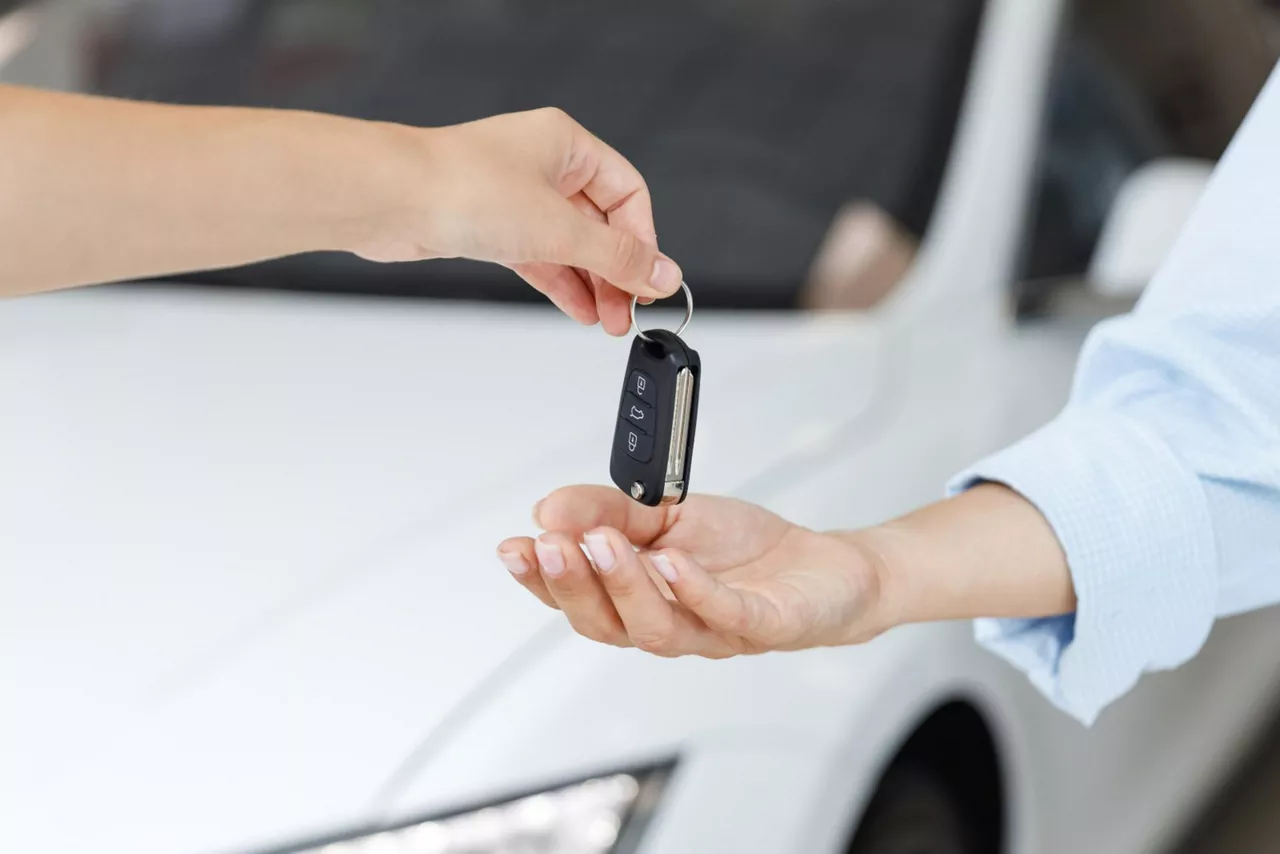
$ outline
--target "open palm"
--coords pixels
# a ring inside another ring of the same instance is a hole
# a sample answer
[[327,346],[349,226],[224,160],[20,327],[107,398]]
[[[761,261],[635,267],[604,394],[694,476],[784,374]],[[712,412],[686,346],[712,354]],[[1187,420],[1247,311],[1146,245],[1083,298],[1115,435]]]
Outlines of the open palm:
[[[536,540],[525,537],[509,539],[499,547],[499,556],[521,583],[545,603],[563,611],[576,631],[597,641],[622,646],[636,646],[657,654],[720,657],[778,649],[792,649],[862,641],[877,633],[867,618],[878,589],[875,556],[847,538],[807,530],[755,505],[728,498],[694,495],[681,505],[653,508],[638,505],[614,488],[579,485],[556,491],[535,508],[536,520],[547,532]],[[590,560],[578,545],[585,542]]]

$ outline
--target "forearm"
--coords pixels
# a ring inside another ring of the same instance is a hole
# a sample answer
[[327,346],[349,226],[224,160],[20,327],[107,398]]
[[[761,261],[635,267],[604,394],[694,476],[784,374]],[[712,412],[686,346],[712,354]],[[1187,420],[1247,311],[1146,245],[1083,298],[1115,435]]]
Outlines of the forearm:
[[[1092,332],[1082,354],[1069,405],[1051,424],[956,476],[949,487],[955,492],[989,480],[1005,484],[1039,508],[1064,552],[1077,602],[1067,616],[977,621],[978,641],[1019,667],[1059,706],[1086,722],[1131,688],[1144,673],[1177,667],[1199,652],[1218,616],[1280,602],[1274,558],[1280,545],[1280,410],[1274,390],[1280,386],[1280,297],[1275,286],[1275,229],[1280,220],[1280,175],[1274,160],[1280,137],[1280,78],[1275,73],[1221,163],[1182,235],[1133,313],[1102,324]],[[1011,598],[1021,606],[1009,612],[983,606],[973,615],[1025,617],[1051,613],[1052,597],[1042,602],[1024,591]],[[1021,563],[1030,585],[1048,592],[1044,558]],[[1023,562],[1026,544],[1013,543],[1011,550]]]
[[361,239],[357,232],[393,185],[384,153],[394,147],[394,134],[387,126],[313,114],[282,111],[164,106],[0,87],[0,295],[236,265],[305,251],[345,248]]
[[947,501],[935,503],[901,518],[863,531],[841,534],[877,556],[879,567],[879,622],[886,626],[917,622],[984,617],[1035,617],[1071,613],[1076,603],[1067,560],[1050,525],[1031,503],[1015,492],[998,484],[983,484]]

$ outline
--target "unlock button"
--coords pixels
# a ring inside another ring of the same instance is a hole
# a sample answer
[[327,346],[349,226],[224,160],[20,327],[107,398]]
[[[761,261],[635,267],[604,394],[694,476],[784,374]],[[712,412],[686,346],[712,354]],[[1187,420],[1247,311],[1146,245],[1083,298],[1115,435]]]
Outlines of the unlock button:
[[624,397],[622,405],[622,417],[643,432],[650,435],[654,434],[654,408],[632,394],[628,393]]
[[626,452],[631,458],[641,463],[647,463],[652,459],[653,451],[653,439],[638,429],[629,420],[623,420],[620,424],[619,437]]

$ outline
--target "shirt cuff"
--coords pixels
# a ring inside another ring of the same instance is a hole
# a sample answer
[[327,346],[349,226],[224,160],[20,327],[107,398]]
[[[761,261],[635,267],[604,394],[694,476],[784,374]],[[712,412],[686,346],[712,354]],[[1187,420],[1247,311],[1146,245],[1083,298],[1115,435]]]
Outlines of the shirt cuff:
[[1207,502],[1197,477],[1185,468],[1161,436],[1120,413],[1070,409],[1046,427],[954,477],[947,489],[953,495],[981,482],[1003,483],[1033,503],[1049,522],[1066,554],[1078,601],[1075,615],[1036,619],[981,619],[974,626],[978,642],[1026,672],[1033,684],[1057,706],[1089,725],[1104,707],[1128,691],[1144,672],[1177,667],[1199,652],[1214,621],[1217,589],[1215,544]]

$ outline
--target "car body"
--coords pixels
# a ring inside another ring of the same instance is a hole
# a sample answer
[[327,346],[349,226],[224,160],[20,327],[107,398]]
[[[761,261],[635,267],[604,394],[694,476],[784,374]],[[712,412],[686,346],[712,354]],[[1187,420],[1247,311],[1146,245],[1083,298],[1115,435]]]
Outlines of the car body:
[[[1268,716],[1280,672],[1280,619],[1270,612],[1221,622],[1200,657],[1179,671],[1148,677],[1088,730],[1054,709],[1014,670],[976,647],[966,623],[905,626],[862,646],[714,661],[663,658],[590,644],[513,583],[492,554],[500,538],[531,529],[532,502],[563,483],[604,481],[626,345],[533,306],[446,304],[152,285],[39,296],[0,304],[0,675],[5,686],[0,850],[172,854],[208,852],[417,850],[371,834],[601,775],[662,768],[661,790],[630,849],[645,852],[845,852],[884,777],[906,751],[953,783],[955,798],[986,817],[988,849],[1044,853],[1158,851],[1175,837]],[[1061,3],[989,0],[937,210],[908,278],[874,312],[696,312],[687,336],[705,367],[692,489],[748,498],[816,529],[868,525],[937,498],[948,475],[1051,418],[1064,401],[1089,318],[1065,312],[1015,324],[1007,300],[1028,213],[1047,88],[1064,22]]]

